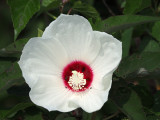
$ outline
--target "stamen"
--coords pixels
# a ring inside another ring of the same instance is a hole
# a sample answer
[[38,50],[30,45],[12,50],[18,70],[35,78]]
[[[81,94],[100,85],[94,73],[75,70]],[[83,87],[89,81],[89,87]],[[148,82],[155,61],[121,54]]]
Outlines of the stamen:
[[86,85],[86,79],[84,79],[84,74],[76,71],[72,71],[72,76],[70,76],[68,83],[71,88],[72,86],[72,89],[76,91],[79,90],[83,89],[84,85]]
[[70,63],[64,67],[62,74],[62,78],[64,82],[65,87],[67,87],[67,89],[72,91],[75,92],[80,92],[85,91],[85,90],[90,88],[91,86],[91,85],[93,78],[93,72],[89,65],[88,65],[85,63],[81,61],[74,61]]

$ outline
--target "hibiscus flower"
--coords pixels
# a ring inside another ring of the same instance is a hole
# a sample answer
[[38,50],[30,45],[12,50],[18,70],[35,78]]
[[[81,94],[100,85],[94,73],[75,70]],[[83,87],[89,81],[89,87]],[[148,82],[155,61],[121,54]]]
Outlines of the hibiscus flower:
[[108,99],[109,91],[111,87],[113,73],[117,67],[121,59],[122,53],[122,46],[121,42],[112,36],[104,32],[93,31],[91,26],[87,19],[81,16],[75,15],[66,15],[62,14],[46,28],[42,36],[43,37],[39,37],[31,38],[25,46],[22,53],[19,63],[21,69],[26,82],[30,86],[31,90],[29,94],[31,101],[37,105],[41,106],[51,111],[57,110],[63,112],[68,112],[76,109],[80,107],[85,111],[89,113],[99,110]]

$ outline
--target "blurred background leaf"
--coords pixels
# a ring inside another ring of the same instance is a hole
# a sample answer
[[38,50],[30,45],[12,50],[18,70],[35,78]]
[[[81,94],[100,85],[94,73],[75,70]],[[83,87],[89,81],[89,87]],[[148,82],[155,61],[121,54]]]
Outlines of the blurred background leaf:
[[104,32],[110,33],[125,29],[131,27],[141,24],[149,23],[152,22],[159,21],[160,19],[160,17],[145,16],[133,15],[120,15],[122,16],[117,16],[111,17],[103,21],[98,22],[96,25],[97,28],[95,29],[102,31],[106,31]]
[[128,28],[130,29],[126,29],[122,34],[122,39],[121,37],[122,43],[122,48],[123,54],[122,52],[122,57],[126,57],[129,56],[129,52],[131,44],[132,38],[133,28]]
[[42,6],[46,7],[50,5],[50,4],[54,4],[53,5],[58,7],[61,2],[60,0],[42,0]]
[[[0,120],[160,120],[160,45],[160,0],[90,0],[2,0],[0,3],[0,59]],[[56,111],[52,111],[50,112],[43,108],[34,105],[29,98],[29,94],[30,88],[25,82],[18,64],[16,63],[18,62],[24,46],[31,37],[41,37],[45,28],[61,14],[77,14],[83,16],[89,20],[94,30],[106,32],[111,34],[116,38],[122,41],[123,53],[122,61],[113,76],[113,84],[110,92],[108,101],[103,106],[100,110],[93,113],[87,113],[80,108],[71,112],[63,113]]]
[[156,22],[155,22],[153,27],[152,30],[152,35],[156,40],[160,42],[160,33],[159,35],[160,27],[160,21]]
[[[0,110],[0,114],[1,112],[0,117],[2,120],[8,118],[8,117],[12,117],[20,110],[22,110],[28,107],[33,106],[33,103],[20,103],[16,105],[15,106],[8,110]],[[31,120],[31,118],[29,119]]]
[[127,115],[127,117],[131,120],[138,120],[138,119],[142,120],[146,120],[146,116],[143,110],[143,107],[140,99],[134,90],[133,90],[126,86],[126,83],[122,82],[117,82],[113,83],[111,94],[111,98],[113,101],[122,112]]
[[144,9],[145,8],[149,7],[150,5],[151,7],[151,0],[126,0],[126,2],[123,13],[126,14],[134,14]]
[[[152,71],[160,67],[160,52],[144,52],[140,54],[135,54],[129,57],[123,59],[118,69],[117,70],[116,74],[117,76],[125,78],[127,75],[140,69],[140,68],[144,68],[149,71]],[[150,57],[151,56],[153,57]]]

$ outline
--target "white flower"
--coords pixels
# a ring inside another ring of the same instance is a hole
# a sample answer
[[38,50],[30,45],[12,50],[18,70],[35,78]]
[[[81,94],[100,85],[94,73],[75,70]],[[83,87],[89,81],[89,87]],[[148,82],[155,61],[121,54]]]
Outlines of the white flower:
[[37,37],[30,39],[23,49],[19,64],[26,82],[30,86],[31,90],[29,94],[30,98],[34,103],[47,109],[51,111],[57,110],[63,112],[68,112],[80,107],[85,111],[90,113],[99,110],[107,100],[112,81],[112,75],[119,63],[121,59],[122,53],[122,47],[121,42],[116,39],[110,35],[103,32],[93,31],[90,24],[86,18],[76,15],[66,15],[62,14],[46,28],[42,36],[43,37]]

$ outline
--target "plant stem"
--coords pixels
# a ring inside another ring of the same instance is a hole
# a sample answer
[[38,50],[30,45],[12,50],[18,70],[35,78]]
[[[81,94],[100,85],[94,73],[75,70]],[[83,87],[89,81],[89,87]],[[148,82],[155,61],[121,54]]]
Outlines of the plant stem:
[[113,16],[115,16],[115,13],[113,12],[105,1],[106,0],[102,0],[106,8],[108,9],[109,13]]
[[67,14],[69,15],[71,13],[72,9],[73,8],[69,9],[68,13]]
[[121,112],[119,111],[116,112],[110,116],[107,117],[102,120],[108,120],[116,116]]

